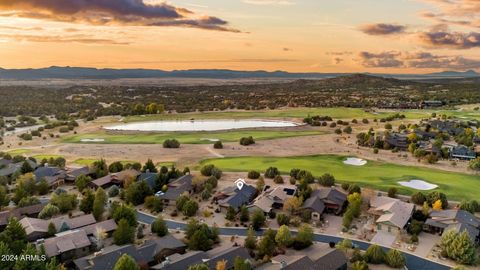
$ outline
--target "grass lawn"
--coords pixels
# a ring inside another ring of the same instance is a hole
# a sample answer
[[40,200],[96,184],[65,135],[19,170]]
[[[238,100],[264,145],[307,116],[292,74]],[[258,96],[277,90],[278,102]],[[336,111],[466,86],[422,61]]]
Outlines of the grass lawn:
[[42,161],[43,159],[47,159],[47,160],[51,158],[52,158],[56,159],[54,158],[64,157],[61,155],[54,155],[43,154],[39,155],[34,155],[33,158],[34,158],[38,161]]
[[96,161],[99,159],[97,159],[81,158],[79,159],[78,159],[73,162],[74,164],[88,166],[92,164]]
[[337,119],[359,119],[366,118],[370,119],[381,118],[391,115],[397,112],[405,114],[408,119],[420,119],[430,116],[434,111],[439,115],[444,114],[461,118],[480,119],[480,111],[475,111],[470,109],[458,110],[417,110],[413,109],[409,110],[385,111],[381,111],[376,113],[368,112],[360,108],[354,108],[337,107],[333,108],[292,108],[276,110],[250,111],[238,111],[189,113],[175,114],[148,115],[144,116],[129,116],[122,119],[126,122],[162,120],[203,119],[228,119],[251,118],[303,118],[309,115],[327,115]]
[[401,186],[396,182],[417,179],[426,181],[435,184],[439,186],[438,190],[445,193],[449,199],[457,200],[470,199],[478,199],[480,192],[478,189],[480,182],[480,175],[472,175],[449,172],[433,169],[419,167],[398,165],[373,161],[369,161],[367,165],[358,167],[342,164],[346,156],[324,155],[316,156],[286,157],[277,158],[261,157],[247,157],[216,159],[204,160],[200,164],[213,164],[225,171],[242,171],[246,172],[253,169],[255,170],[264,171],[271,166],[276,167],[284,173],[289,173],[290,169],[295,168],[310,170],[317,177],[325,173],[330,173],[335,176],[338,182],[342,182],[357,183],[361,186],[366,186],[381,190],[386,191],[391,187],[395,187],[403,194],[413,194],[416,190]]
[[26,154],[30,152],[31,152],[31,150],[25,149],[16,149],[8,151],[7,152],[7,153],[13,156],[18,155]]
[[[94,162],[100,160],[97,158],[82,158],[75,160],[73,163],[78,165],[89,166],[93,164]],[[134,162],[136,161],[126,160],[121,160],[123,161],[119,161],[124,165],[131,163],[130,164],[136,163]]]
[[[279,131],[244,130],[240,131],[207,132],[189,132],[167,133],[142,134],[120,135],[116,135],[104,133],[99,133],[75,135],[66,137],[63,138],[63,142],[74,143],[116,144],[162,144],[167,139],[175,138],[183,144],[213,144],[213,142],[208,139],[219,139],[224,142],[230,142],[239,141],[241,137],[252,136],[257,140],[265,140],[279,138],[325,134],[321,131]],[[103,142],[81,142],[82,139],[94,139],[97,138],[105,139]]]

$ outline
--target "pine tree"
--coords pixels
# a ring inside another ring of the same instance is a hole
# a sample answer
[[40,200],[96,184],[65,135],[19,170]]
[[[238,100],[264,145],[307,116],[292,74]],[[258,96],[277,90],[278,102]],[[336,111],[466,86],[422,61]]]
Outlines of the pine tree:
[[374,244],[369,247],[368,248],[365,253],[365,256],[368,262],[374,264],[380,264],[384,262],[385,258],[385,254],[383,250],[380,246]]
[[50,237],[54,236],[57,232],[57,230],[55,226],[51,221],[48,226],[47,235],[49,237]]
[[104,210],[105,205],[107,201],[107,196],[103,188],[99,187],[96,192],[95,195],[95,197],[93,205],[93,214],[96,220],[98,221],[102,219],[102,217]]
[[123,254],[116,263],[114,269],[115,270],[140,270],[140,268],[134,259],[130,256],[126,254]]
[[250,250],[255,250],[256,248],[256,241],[257,237],[255,231],[251,228],[250,227],[247,233],[247,236],[244,243],[245,248],[249,249]]
[[152,233],[156,233],[157,235],[161,237],[166,235],[167,233],[168,235],[168,228],[165,222],[162,217],[163,216],[160,216],[152,223],[151,228]]
[[225,218],[230,221],[233,221],[235,218],[236,213],[235,209],[231,206],[230,205],[227,209],[227,212]]
[[134,239],[134,228],[129,225],[127,220],[123,219],[119,221],[119,223],[117,228],[113,234],[114,241],[116,245],[122,245],[126,244],[133,243]]
[[0,235],[0,242],[7,243],[9,248],[13,254],[20,254],[25,247],[27,242],[26,231],[20,223],[17,218],[10,218],[8,223],[4,231]]
[[278,230],[276,235],[275,238],[276,243],[281,247],[287,247],[293,242],[292,237],[289,229],[288,226],[284,225],[282,225]]
[[401,252],[395,249],[390,249],[387,253],[385,257],[385,261],[387,265],[393,268],[400,268],[404,266],[405,264],[405,258],[401,253]]

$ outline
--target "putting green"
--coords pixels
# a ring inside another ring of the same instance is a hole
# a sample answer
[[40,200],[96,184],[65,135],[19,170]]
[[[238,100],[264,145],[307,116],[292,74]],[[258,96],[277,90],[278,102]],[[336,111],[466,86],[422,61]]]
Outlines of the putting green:
[[[280,138],[326,134],[327,131],[277,131],[271,130],[267,131],[255,130],[242,130],[240,131],[212,132],[189,132],[167,133],[141,134],[118,135],[103,133],[83,134],[70,136],[63,138],[63,142],[74,143],[112,144],[162,144],[165,140],[174,138],[178,140],[183,144],[213,144],[213,140],[216,139],[226,142],[232,142],[239,141],[241,137],[252,136],[257,140],[264,140]],[[82,142],[82,139],[102,139],[105,141],[89,142]]]
[[368,187],[386,191],[391,187],[395,187],[403,194],[411,194],[417,191],[400,185],[397,181],[406,181],[414,179],[420,179],[439,186],[437,190],[445,193],[449,199],[455,200],[472,199],[478,199],[480,194],[478,189],[480,182],[480,175],[474,175],[450,172],[434,169],[411,166],[405,166],[373,161],[368,161],[366,165],[362,166],[357,166],[347,165],[342,162],[347,158],[346,156],[324,155],[316,156],[282,157],[277,158],[271,157],[246,157],[215,159],[206,160],[202,161],[200,165],[207,164],[213,164],[225,171],[242,171],[257,170],[264,171],[271,166],[276,167],[284,173],[289,173],[290,169],[295,168],[310,170],[317,177],[325,173],[329,173],[335,176],[338,182],[356,183],[363,187]]

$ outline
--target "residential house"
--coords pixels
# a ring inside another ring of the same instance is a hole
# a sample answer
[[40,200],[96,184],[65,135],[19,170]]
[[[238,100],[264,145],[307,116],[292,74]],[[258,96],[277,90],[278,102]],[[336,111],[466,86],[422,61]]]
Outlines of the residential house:
[[328,244],[314,244],[308,248],[293,254],[280,255],[273,257],[271,262],[259,267],[260,270],[276,270],[280,269],[285,270],[347,270],[347,258],[343,252],[335,248],[331,248]]
[[175,254],[166,258],[163,262],[151,267],[151,269],[172,270],[182,270],[186,269],[190,266],[196,264],[204,263],[211,269],[215,269],[217,262],[224,260],[226,261],[226,265],[225,269],[232,269],[234,265],[234,261],[237,256],[243,259],[253,261],[249,254],[248,250],[243,247],[238,246],[236,247],[220,247],[210,250],[206,252],[202,251],[194,251],[188,252],[184,254]]
[[73,230],[63,232],[56,234],[56,236],[51,238],[38,240],[36,244],[38,248],[43,245],[46,254],[49,258],[53,257],[57,257],[61,262],[67,262],[73,259],[81,257],[89,254],[91,249],[90,248],[92,244],[84,230]]
[[207,254],[203,251],[191,251],[184,254],[174,254],[170,256],[166,257],[164,261],[150,268],[152,269],[157,270],[183,270],[188,269],[189,266],[201,263],[208,259]]
[[444,120],[440,120],[436,119],[428,122],[428,124],[430,127],[435,129],[440,132],[448,134],[452,136],[455,136],[460,134],[464,132],[464,129],[458,121]]
[[293,186],[288,186],[284,185],[278,186],[272,189],[267,186],[263,192],[256,198],[250,206],[248,206],[250,212],[256,209],[260,209],[266,214],[272,213],[274,209],[282,209],[285,201],[295,195],[297,191],[297,187],[292,185]]
[[396,148],[400,150],[407,150],[409,145],[408,141],[407,134],[398,133],[394,132],[396,133],[390,133],[390,134],[386,136],[385,140],[391,148]]
[[33,173],[35,177],[35,180],[38,182],[44,179],[48,184],[51,188],[55,188],[61,185],[65,182],[66,174],[65,170],[61,168],[57,167],[49,167],[47,163],[42,167],[38,167]]
[[208,259],[206,262],[210,269],[215,269],[218,262],[221,261],[226,261],[226,265],[225,269],[232,269],[234,266],[234,262],[237,257],[243,258],[241,259],[246,260],[251,262],[253,261],[247,249],[243,247],[239,246],[235,246],[233,247],[221,247],[210,250],[206,252]]
[[451,159],[452,158],[463,160],[472,160],[476,158],[476,154],[475,150],[471,149],[468,147],[463,145],[459,145],[459,146],[453,148],[450,152]]
[[411,217],[415,209],[415,205],[411,203],[407,203],[397,199],[384,196],[375,196],[370,201],[370,206],[369,213],[374,215],[376,219],[375,223],[377,231],[381,231],[395,233],[399,233],[405,228]]
[[81,270],[113,270],[115,265],[118,260],[123,254],[127,254],[137,261],[138,264],[146,267],[148,264],[137,250],[134,244],[131,244],[121,246],[113,245],[106,247],[99,251],[94,253],[94,254],[79,258],[73,261],[76,269]]
[[232,207],[237,210],[243,205],[247,205],[256,197],[257,191],[255,187],[251,185],[244,184],[241,190],[237,188],[239,187],[233,186],[228,187],[217,193],[214,197],[214,201],[218,202],[220,207],[225,208]]
[[[139,247],[131,244],[120,246],[114,245],[106,247],[99,251],[87,256],[74,260],[75,268],[79,270],[110,270],[114,269],[115,264],[123,254],[127,254],[136,260],[141,269],[149,269],[148,265],[156,264],[160,260],[172,254],[175,256],[185,252],[186,246],[183,242],[170,235],[168,235],[163,237],[148,241]],[[188,269],[188,265],[183,269]]]
[[146,261],[150,264],[156,264],[164,260],[165,258],[174,254],[181,254],[185,253],[187,247],[186,244],[169,234],[162,237],[153,239],[147,241],[141,246],[137,248],[138,251]]
[[85,231],[88,236],[96,235],[100,231],[105,233],[108,235],[110,235],[116,230],[117,226],[116,222],[112,219],[108,219],[110,220],[107,220],[95,223],[85,226],[84,226],[80,228]]
[[91,187],[95,189],[101,187],[105,189],[113,185],[120,186],[118,187],[123,187],[124,182],[130,180],[136,180],[140,172],[137,171],[132,169],[128,169],[123,171],[106,175],[106,176],[96,179],[92,181],[87,184]]
[[156,194],[157,197],[161,198],[164,202],[166,204],[173,204],[175,203],[177,198],[181,196],[184,192],[190,194],[193,190],[192,179],[193,181],[193,176],[189,174],[186,175],[182,176],[176,180],[173,181],[168,184],[168,188],[166,192],[161,192]]
[[78,177],[82,175],[89,176],[92,174],[91,169],[87,166],[83,167],[77,168],[69,168],[66,170],[66,174],[65,181],[71,182],[75,182]]
[[40,212],[45,206],[48,203],[41,203],[33,205],[24,207],[16,208],[12,210],[9,210],[0,212],[0,229],[2,229],[7,225],[9,218],[14,217],[20,220],[24,217],[31,217],[36,218]]
[[61,216],[48,220],[33,218],[26,217],[20,220],[21,225],[23,226],[25,230],[29,241],[34,241],[38,239],[43,238],[47,235],[49,223],[54,223],[57,232],[61,232],[69,230],[77,229],[89,225],[97,223],[92,214],[71,218],[66,215],[65,216]]
[[156,182],[158,177],[158,174],[147,171],[138,175],[137,180],[138,181],[144,181],[149,185],[152,190],[155,190],[156,186]]
[[311,195],[304,203],[301,210],[307,209],[311,211],[311,215],[313,220],[320,220],[321,216],[324,212],[336,214],[336,215],[340,214],[343,210],[347,201],[347,196],[344,192],[340,191],[334,187],[329,188],[323,188],[313,191]]
[[[19,162],[15,163],[14,164],[12,160],[9,160],[1,159],[0,172],[0,177],[2,176],[6,177],[10,177],[15,173],[21,170],[22,164],[23,166],[24,161]],[[37,167],[37,163],[29,159],[24,160],[29,164],[32,169],[38,168]]]
[[423,108],[424,108],[441,107],[446,104],[442,101],[436,100],[429,100],[425,101],[422,101],[420,107]]
[[454,230],[460,232],[467,231],[471,239],[476,243],[480,243],[480,219],[474,215],[467,211],[455,209],[456,210],[450,210],[432,211],[429,217],[424,224],[424,230],[431,233],[442,234],[449,230]]

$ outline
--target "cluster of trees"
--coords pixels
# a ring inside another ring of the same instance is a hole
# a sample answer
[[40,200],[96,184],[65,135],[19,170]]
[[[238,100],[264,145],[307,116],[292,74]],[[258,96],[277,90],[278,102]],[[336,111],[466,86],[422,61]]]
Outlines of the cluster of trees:
[[195,219],[191,219],[187,224],[185,233],[185,237],[187,240],[189,249],[194,250],[199,250],[206,251],[212,248],[213,245],[219,242],[219,233],[218,228],[214,226],[214,227],[210,228],[207,224],[201,223]]
[[282,252],[285,248],[293,248],[299,250],[305,249],[313,244],[313,239],[314,235],[313,231],[309,225],[303,224],[299,229],[296,235],[293,235],[290,231],[288,225],[282,225],[276,232],[271,229],[267,229],[259,240],[253,228],[249,229],[244,244],[245,247],[255,254],[258,259],[265,259],[270,258]]
[[442,255],[462,264],[466,264],[469,265],[475,263],[477,260],[476,248],[469,235],[466,230],[460,233],[454,230],[450,230],[445,233],[442,236],[440,245],[442,249]]
[[[256,109],[271,109],[289,106],[322,107],[354,107],[359,108],[403,106],[407,103],[414,107],[418,107],[422,100],[431,99],[430,89],[435,91],[435,98],[444,101],[446,105],[453,105],[465,102],[471,103],[480,102],[480,98],[476,94],[477,86],[473,83],[450,84],[446,82],[442,87],[449,90],[442,93],[437,91],[437,83],[422,83],[403,81],[392,81],[388,79],[370,77],[363,75],[353,75],[348,77],[334,78],[325,80],[299,81],[284,83],[252,84],[236,85],[226,93],[224,85],[166,86],[136,86],[133,90],[131,86],[103,85],[95,86],[95,92],[89,87],[79,86],[60,88],[43,88],[23,86],[2,86],[0,90],[0,115],[8,116],[27,115],[35,116],[48,115],[56,115],[60,118],[71,115],[75,117],[89,120],[104,115],[134,115],[160,113],[164,111],[186,112],[237,109],[251,110]],[[386,88],[412,86],[398,93],[392,92],[387,96],[383,95]],[[455,97],[448,94],[453,92],[458,93]],[[134,91],[135,99],[130,98]],[[352,99],[352,94],[359,98]],[[167,108],[160,104],[168,104]],[[407,95],[409,101],[404,101]],[[107,103],[111,106],[101,106]]]
[[480,157],[470,161],[469,164],[469,168],[476,171],[480,171]]
[[303,119],[303,122],[312,126],[326,126],[329,124],[326,122],[330,122],[333,121],[333,118],[329,116],[323,116],[318,115],[314,116],[307,116],[307,117]]
[[222,175],[222,171],[214,165],[212,164],[207,164],[202,167],[200,171],[203,176],[209,176],[207,177],[214,176],[218,179],[220,179]]
[[244,222],[248,222],[250,219],[250,214],[246,206],[244,205],[243,204],[237,214],[237,209],[231,206],[228,207],[227,210],[225,218],[230,221],[235,221],[237,217],[242,223]]
[[354,270],[368,270],[368,263],[375,264],[380,264],[384,263],[390,267],[396,269],[401,268],[405,266],[406,260],[402,253],[395,249],[391,249],[385,253],[384,249],[377,245],[373,244],[366,250],[363,255],[361,251],[358,247],[354,247],[351,240],[347,239],[344,239],[336,245],[336,248],[342,251],[348,256],[348,254],[352,253],[350,261],[352,264],[351,268]]
[[117,245],[122,245],[126,244],[133,243],[135,238],[135,229],[137,225],[136,215],[136,211],[134,207],[124,204],[112,203],[111,210],[111,215],[118,225],[118,226],[113,235],[114,243]]

